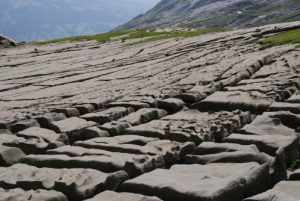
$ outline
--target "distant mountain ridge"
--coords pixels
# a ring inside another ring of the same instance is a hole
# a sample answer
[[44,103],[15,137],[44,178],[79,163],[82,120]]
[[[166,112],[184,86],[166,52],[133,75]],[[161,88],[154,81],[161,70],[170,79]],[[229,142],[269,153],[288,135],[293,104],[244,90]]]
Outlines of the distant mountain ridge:
[[283,22],[300,20],[300,0],[161,0],[156,6],[145,14],[136,17],[127,23],[118,27],[117,29],[145,29],[154,28],[177,27],[202,28],[224,27],[231,28],[239,28],[262,25],[266,24]]

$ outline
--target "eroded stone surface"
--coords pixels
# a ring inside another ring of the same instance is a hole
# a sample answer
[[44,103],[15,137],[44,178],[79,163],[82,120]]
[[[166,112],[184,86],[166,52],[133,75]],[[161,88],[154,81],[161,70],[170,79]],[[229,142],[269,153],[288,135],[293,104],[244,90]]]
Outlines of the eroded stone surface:
[[26,138],[41,138],[48,142],[59,141],[60,141],[60,135],[51,130],[46,129],[38,127],[32,127],[25,130],[19,132],[15,135]]
[[25,191],[19,188],[6,190],[7,189],[0,188],[0,200],[3,201],[15,201],[13,200],[20,201],[18,200],[27,201],[68,201],[68,200],[65,195],[59,192],[51,190],[52,191],[42,190],[43,189]]
[[13,189],[14,188],[21,188],[25,190],[28,190],[33,188],[49,190],[55,190],[63,193],[67,196],[69,200],[80,200],[88,198],[93,196],[97,193],[104,190],[106,186],[106,181],[109,175],[105,173],[99,171],[88,169],[64,169],[42,168],[37,168],[33,166],[29,166],[24,164],[17,164],[10,167],[4,168],[0,168],[0,187],[5,188]]
[[293,180],[300,181],[300,169],[296,169],[298,170],[293,171],[289,177],[289,180]]
[[9,166],[14,164],[18,162],[23,158],[25,157],[25,155],[22,151],[21,149],[13,147],[8,147],[1,145],[0,146],[0,166]]
[[148,123],[137,126],[131,127],[125,130],[126,133],[144,136],[163,138],[181,142],[190,141],[194,142],[198,144],[203,141],[212,140],[220,141],[223,137],[228,135],[235,130],[239,128],[245,124],[251,122],[251,117],[250,113],[246,113],[238,111],[234,112],[222,112],[210,113],[200,112],[196,110],[188,110],[179,112],[173,115],[167,116],[159,120],[152,121]]
[[193,164],[198,164],[221,163],[239,163],[256,162],[260,164],[268,164],[269,168],[269,172],[271,176],[271,181],[273,185],[282,180],[287,180],[287,172],[286,159],[284,149],[280,148],[278,149],[273,157],[263,152],[260,152],[257,147],[253,144],[245,145],[230,143],[222,143],[204,142],[198,146],[195,152],[186,156],[186,163]]
[[95,122],[87,121],[83,119],[76,117],[72,117],[64,120],[59,121],[51,122],[53,130],[58,133],[64,133],[68,136],[71,143],[76,141],[78,140],[82,140],[89,139],[95,137],[94,133],[93,131],[91,135],[88,135],[91,133],[87,132],[83,132],[88,128],[97,125]]
[[133,112],[133,110],[132,108],[119,107],[115,107],[111,108],[102,110],[92,113],[87,114],[80,117],[88,121],[92,121],[102,124],[115,120],[119,119],[127,115],[132,112]]
[[52,124],[51,123],[51,122],[56,121],[58,121],[63,120],[67,118],[65,114],[61,113],[48,113],[50,114],[45,114],[41,116],[35,117],[35,120],[37,120],[41,127],[44,128],[51,129]]
[[108,138],[97,138],[86,141],[80,141],[75,143],[75,145],[83,147],[88,148],[100,149],[109,151],[114,152],[128,153],[140,155],[141,154],[156,155],[163,156],[166,163],[166,165],[170,165],[176,162],[182,161],[185,155],[194,151],[195,147],[194,143],[189,142],[183,143],[176,142],[167,140],[160,140],[156,138],[145,137],[136,135],[125,135],[123,136],[119,136]]
[[143,108],[145,109],[141,109],[122,118],[118,121],[124,121],[129,123],[133,126],[140,125],[138,124],[143,124],[155,119],[159,119],[169,114],[164,110],[163,109],[147,108]]
[[298,201],[300,196],[299,189],[300,182],[298,181],[283,181],[279,183],[274,187],[274,188],[264,193],[254,196],[250,198],[245,199],[244,201],[288,201],[286,200],[293,201]]
[[11,131],[14,133],[16,133],[25,129],[32,127],[38,127],[40,126],[36,120],[34,119],[30,119],[26,120],[19,122],[16,123],[11,125]]
[[97,109],[91,104],[85,104],[76,106],[75,107],[78,111],[79,109],[80,114],[83,115],[87,113],[89,113],[94,111]]
[[[262,27],[211,34],[188,38],[181,38],[136,45],[131,45],[131,39],[121,42],[117,38],[108,43],[100,44],[93,41],[70,42],[42,45],[35,51],[35,44],[0,51],[0,103],[1,113],[0,130],[0,160],[6,168],[0,168],[0,187],[32,189],[52,189],[63,192],[73,201],[88,199],[98,194],[103,200],[159,200],[145,195],[156,195],[167,201],[208,201],[240,201],[245,198],[265,191],[287,177],[286,165],[299,157],[299,133],[300,125],[298,96],[300,87],[300,53],[294,44],[285,45],[264,49],[252,41],[274,32],[275,28],[271,25]],[[276,33],[289,29],[298,23],[276,25]],[[130,194],[107,192],[99,193],[107,189],[117,191],[123,190],[141,194]],[[275,192],[270,199],[280,198],[295,198],[293,193],[288,197],[282,193],[278,196]],[[291,178],[297,178],[298,171],[291,173]],[[124,183],[120,190],[119,186],[128,178],[133,179]],[[64,145],[68,142],[65,133],[69,137],[71,145]],[[35,199],[36,191],[29,199]],[[195,152],[195,144],[199,145]],[[257,114],[261,115],[254,119]]]
[[138,110],[144,108],[148,108],[151,106],[147,103],[138,101],[116,101],[118,102],[114,102],[107,104],[107,107],[130,107],[134,109],[134,110]]
[[294,112],[292,113],[300,114],[300,103],[294,103],[280,102],[277,102],[273,103],[270,107],[270,111],[281,111],[279,110]]
[[[33,51],[36,47],[35,45],[26,45],[19,48],[2,49],[0,62],[2,78],[0,80],[1,84],[0,91],[2,118],[7,121],[25,119],[27,115],[31,117],[48,113],[56,109],[62,109],[67,116],[78,116],[78,112],[65,111],[69,108],[83,104],[92,104],[99,109],[109,102],[119,102],[124,103],[136,100],[139,104],[131,104],[139,107],[143,103],[154,107],[155,100],[146,101],[147,97],[164,99],[187,93],[194,93],[194,101],[198,100],[219,90],[228,85],[233,85],[246,78],[258,72],[257,78],[266,78],[276,80],[274,74],[278,74],[277,80],[285,74],[289,74],[291,78],[296,76],[299,62],[299,51],[292,45],[286,45],[262,50],[255,43],[244,44],[248,41],[255,40],[256,28],[211,34],[191,38],[173,39],[145,44],[130,46],[131,40],[122,43],[117,39],[110,43],[102,44],[92,41],[72,42],[68,43],[40,45],[37,52]],[[273,24],[258,28],[262,30],[273,29]],[[291,26],[288,24],[280,24],[276,27]],[[258,71],[266,67],[265,71]],[[138,100],[137,96],[143,97]]]
[[285,150],[286,158],[287,162],[291,162],[299,158],[299,137],[295,135],[294,136],[274,135],[253,135],[237,134],[233,134],[223,140],[225,141],[223,142],[235,143],[239,144],[248,145],[255,144],[261,152],[264,152],[272,156],[275,156],[276,152],[279,148],[283,148]]
[[0,134],[0,145],[4,145],[4,146],[20,148],[25,154],[42,154],[46,151],[50,149],[52,149],[65,145],[64,143],[56,141],[48,143],[42,139],[33,138],[29,139],[24,139],[26,138],[15,136],[17,135],[9,134]]
[[126,181],[122,186],[122,190],[135,193],[141,193],[145,195],[157,196],[166,201],[195,200],[202,201],[212,199],[216,201],[224,201],[241,200],[244,195],[252,195],[256,193],[261,192],[265,189],[267,185],[268,171],[267,166],[250,163],[234,164],[228,163],[226,164],[220,163],[215,164],[201,165],[176,165],[168,170],[158,169],[131,180]]
[[102,193],[101,193],[94,197],[84,201],[161,201],[159,198],[155,197],[144,196],[139,194],[129,193],[118,193],[111,191],[106,191]]
[[196,103],[191,107],[198,109],[202,111],[206,111],[213,110],[211,111],[226,110],[231,110],[240,109],[246,111],[261,112],[266,111],[273,101],[272,98],[268,97],[264,94],[259,92],[247,92],[232,91],[228,92],[216,92],[202,101]]
[[90,149],[74,146],[64,146],[57,149],[49,150],[46,155],[30,155],[24,158],[21,163],[24,163],[40,167],[67,168],[90,168],[98,170],[104,172],[110,173],[121,170],[124,170],[128,172],[129,176],[133,177],[152,170],[158,168],[165,168],[165,163],[163,155],[132,154],[127,153],[111,152],[103,150],[97,149]]
[[279,118],[273,117],[271,117],[267,115],[260,115],[255,118],[254,121],[249,124],[245,125],[241,130],[240,128],[240,132],[247,134],[256,135],[273,135],[294,136],[294,135],[299,136],[299,133],[295,132],[295,130],[288,127],[282,124]]
[[296,94],[294,95],[287,100],[287,102],[292,103],[300,103],[300,95],[298,94]]
[[274,118],[278,118],[281,122],[281,123],[287,127],[294,129],[298,129],[296,128],[300,127],[300,114],[296,114],[288,111],[276,111],[274,112],[266,112],[262,115],[270,116],[268,117]]
[[185,105],[185,104],[182,100],[174,98],[167,98],[169,99],[159,100],[158,101],[158,107],[164,109],[168,110],[169,111],[178,111],[182,109]]

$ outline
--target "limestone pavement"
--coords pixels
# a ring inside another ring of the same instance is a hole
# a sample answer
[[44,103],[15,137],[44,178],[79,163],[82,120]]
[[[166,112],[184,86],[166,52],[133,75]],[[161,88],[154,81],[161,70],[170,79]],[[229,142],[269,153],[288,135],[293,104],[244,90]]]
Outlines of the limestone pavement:
[[300,73],[300,50],[293,45],[285,45],[261,50],[259,46],[249,41],[300,26],[299,22],[260,27],[206,35],[192,38],[175,39],[132,46],[128,42],[114,41],[103,45],[91,41],[44,45],[31,45],[1,50],[0,67],[0,106],[1,110],[0,135],[0,200],[73,201],[93,200],[118,201],[265,201],[299,201],[299,169],[292,172],[286,167],[299,158],[300,142]]

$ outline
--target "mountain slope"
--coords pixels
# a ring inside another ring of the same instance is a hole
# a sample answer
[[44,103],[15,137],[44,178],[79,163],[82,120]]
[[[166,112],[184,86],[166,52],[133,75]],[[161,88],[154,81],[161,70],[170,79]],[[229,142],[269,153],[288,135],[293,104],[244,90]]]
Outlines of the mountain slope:
[[162,0],[152,9],[143,15],[140,15],[127,23],[117,28],[118,29],[146,28],[163,27],[184,27],[197,28],[220,27],[227,27],[231,28],[235,27],[239,28],[243,27],[290,21],[300,20],[300,0]]

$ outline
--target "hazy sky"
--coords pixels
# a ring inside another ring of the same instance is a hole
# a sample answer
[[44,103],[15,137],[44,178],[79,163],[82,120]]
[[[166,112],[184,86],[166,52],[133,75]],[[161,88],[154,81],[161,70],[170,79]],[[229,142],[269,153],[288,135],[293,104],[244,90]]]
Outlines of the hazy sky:
[[155,5],[160,0],[0,0],[0,34],[3,34],[20,41],[24,40],[28,41],[42,39],[56,38],[74,35],[91,34],[108,31],[115,27],[128,21],[138,15],[144,13]]

